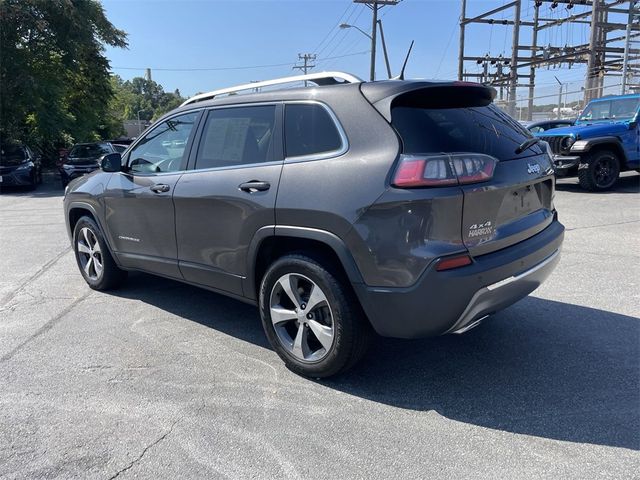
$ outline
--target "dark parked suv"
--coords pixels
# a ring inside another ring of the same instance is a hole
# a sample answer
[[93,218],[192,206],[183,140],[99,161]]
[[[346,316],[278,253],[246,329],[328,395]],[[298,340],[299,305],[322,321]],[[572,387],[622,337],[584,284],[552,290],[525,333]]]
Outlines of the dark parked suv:
[[274,349],[293,371],[313,377],[329,376],[352,366],[363,354],[372,332],[391,337],[411,338],[463,332],[535,290],[557,265],[564,232],[554,208],[554,174],[546,148],[510,117],[491,104],[496,91],[474,83],[403,81],[362,82],[350,75],[334,72],[294,77],[317,85],[239,95],[224,94],[285,83],[292,78],[247,85],[198,95],[159,120],[121,156],[106,155],[101,170],[70,183],[64,202],[67,224],[81,273],[91,288],[102,290],[119,286],[129,270],[140,270],[200,286],[259,306],[265,332]]
[[94,143],[75,144],[64,159],[59,166],[59,171],[61,179],[63,188],[72,180],[85,174],[90,173],[100,168],[100,161],[105,155],[121,151],[108,142],[98,142]]
[[31,188],[35,188],[37,184],[42,183],[41,157],[27,146],[19,144],[7,143],[0,143],[0,188],[5,187],[26,186]]

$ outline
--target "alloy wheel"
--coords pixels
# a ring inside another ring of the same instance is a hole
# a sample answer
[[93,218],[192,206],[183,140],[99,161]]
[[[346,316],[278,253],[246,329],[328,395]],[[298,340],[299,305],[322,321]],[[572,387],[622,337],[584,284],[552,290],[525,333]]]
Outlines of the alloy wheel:
[[610,186],[615,180],[617,174],[613,158],[606,156],[600,158],[594,166],[594,176],[597,186],[601,188],[606,188]]
[[103,274],[104,264],[101,248],[95,233],[89,227],[83,227],[78,234],[77,243],[77,252],[81,267],[88,278],[94,281],[99,280]]
[[292,355],[299,360],[305,362],[315,362],[323,359],[329,352],[334,341],[335,331],[332,311],[326,296],[320,287],[306,276],[295,273],[282,275],[274,284],[270,297],[270,314],[272,323],[278,339],[282,346]]

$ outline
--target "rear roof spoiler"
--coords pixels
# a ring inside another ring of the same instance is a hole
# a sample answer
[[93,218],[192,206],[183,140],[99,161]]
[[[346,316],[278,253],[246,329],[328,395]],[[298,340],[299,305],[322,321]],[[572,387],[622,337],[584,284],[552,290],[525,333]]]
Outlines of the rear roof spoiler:
[[434,99],[436,95],[441,95],[444,90],[450,91],[464,88],[467,93],[472,92],[482,98],[488,103],[491,103],[495,97],[497,92],[494,88],[477,83],[471,82],[445,81],[407,81],[391,80],[387,81],[364,83],[360,84],[361,91],[364,96],[379,112],[387,121],[391,122],[391,110],[393,102],[403,95],[420,92],[432,94]]

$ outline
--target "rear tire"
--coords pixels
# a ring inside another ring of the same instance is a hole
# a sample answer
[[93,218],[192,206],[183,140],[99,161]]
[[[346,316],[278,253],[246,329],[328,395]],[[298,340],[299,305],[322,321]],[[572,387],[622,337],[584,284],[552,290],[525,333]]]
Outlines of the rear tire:
[[91,217],[83,216],[76,223],[73,236],[73,246],[77,263],[81,274],[90,288],[101,291],[115,289],[123,283],[127,276],[127,272],[118,268],[108,248],[101,231],[96,223]]
[[588,154],[587,158],[579,165],[578,174],[579,183],[582,188],[591,191],[604,191],[613,187],[617,181],[620,173],[620,161],[617,155],[613,152],[609,150],[598,150],[598,151]]
[[300,375],[316,378],[327,377],[343,372],[355,365],[365,354],[372,335],[372,330],[354,294],[346,281],[331,265],[300,254],[291,254],[276,260],[267,270],[262,280],[259,295],[260,312],[264,330],[273,348],[291,370]]

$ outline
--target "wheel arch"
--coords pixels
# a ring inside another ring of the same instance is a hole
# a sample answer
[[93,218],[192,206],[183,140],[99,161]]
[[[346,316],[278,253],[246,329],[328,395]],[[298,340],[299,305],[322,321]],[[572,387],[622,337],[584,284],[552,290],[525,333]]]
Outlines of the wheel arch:
[[75,226],[81,217],[88,216],[96,223],[102,232],[102,236],[109,249],[111,254],[118,264],[117,257],[113,253],[113,249],[110,244],[108,236],[100,220],[100,217],[94,206],[85,202],[76,202],[78,201],[69,203],[66,209],[66,225],[69,237],[73,242],[73,233]]
[[592,154],[602,150],[612,150],[618,157],[621,164],[621,168],[625,168],[627,161],[626,153],[621,141],[618,137],[612,136],[607,136],[605,137],[600,137],[588,139],[584,139],[584,146],[579,150],[571,148],[571,153],[575,153]]
[[289,253],[298,252],[305,252],[314,258],[330,260],[338,269],[340,274],[351,283],[362,283],[363,280],[354,260],[343,241],[336,235],[327,231],[305,227],[287,226],[271,226],[261,228],[255,235],[249,247],[248,256],[247,276],[243,283],[244,294],[248,299],[256,300],[260,281],[269,265],[278,258]]

